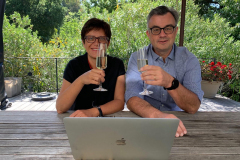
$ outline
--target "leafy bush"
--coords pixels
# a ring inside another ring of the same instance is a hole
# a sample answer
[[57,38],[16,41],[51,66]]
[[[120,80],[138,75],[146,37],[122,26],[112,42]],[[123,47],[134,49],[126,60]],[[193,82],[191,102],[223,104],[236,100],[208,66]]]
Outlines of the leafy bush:
[[[7,19],[6,15],[4,18],[3,33],[4,40],[5,60],[4,67],[5,65],[5,77],[13,76],[16,77],[22,77],[23,81],[23,90],[31,90],[39,92],[44,91],[55,91],[56,81],[56,74],[55,61],[54,57],[62,57],[64,52],[58,47],[58,43],[47,45],[42,44],[42,43],[38,37],[36,32],[32,32],[30,23],[31,22],[28,16],[21,18],[19,13],[15,13]],[[62,59],[58,64],[58,73],[60,73],[60,78],[68,60],[66,59]],[[9,19],[15,22],[11,24],[9,22]],[[59,83],[63,81],[61,77],[58,82]],[[15,58],[17,57],[27,57],[25,58]]]

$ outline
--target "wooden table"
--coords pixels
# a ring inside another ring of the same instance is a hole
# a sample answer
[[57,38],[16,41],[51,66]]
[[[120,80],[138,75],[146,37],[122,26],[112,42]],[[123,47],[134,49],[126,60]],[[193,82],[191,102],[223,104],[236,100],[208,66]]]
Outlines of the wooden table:
[[[54,111],[0,111],[0,160],[20,159],[58,159],[73,159],[68,139],[63,123],[63,118],[69,116],[71,113],[67,113],[59,115]],[[168,112],[174,114],[182,120],[188,130],[188,134],[185,137],[175,138],[170,157],[171,160],[204,160],[208,159],[215,160],[240,160],[240,112],[198,112],[195,114],[189,114],[182,112]],[[130,112],[123,112],[116,113],[115,116],[130,117],[136,117],[136,115]]]

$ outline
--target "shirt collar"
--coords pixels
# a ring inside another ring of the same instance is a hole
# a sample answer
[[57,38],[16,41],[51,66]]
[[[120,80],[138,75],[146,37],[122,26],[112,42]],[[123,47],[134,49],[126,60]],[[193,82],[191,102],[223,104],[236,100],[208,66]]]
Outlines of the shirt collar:
[[175,52],[175,43],[174,43],[171,51],[168,57],[169,58],[173,60],[174,60],[175,56],[174,54]]
[[[152,56],[155,61],[159,59],[157,58],[160,58],[160,56],[156,54],[153,50],[153,47],[151,43],[149,47],[150,47],[150,52]],[[174,43],[171,51],[168,57],[166,58],[169,58],[173,60],[174,60],[175,56],[174,54],[175,52],[175,43]]]

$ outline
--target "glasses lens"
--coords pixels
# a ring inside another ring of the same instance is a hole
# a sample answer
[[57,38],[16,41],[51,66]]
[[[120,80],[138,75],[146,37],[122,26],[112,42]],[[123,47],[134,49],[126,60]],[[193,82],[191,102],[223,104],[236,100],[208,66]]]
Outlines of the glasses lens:
[[159,34],[161,29],[159,28],[152,28],[152,34],[157,35]]
[[164,32],[167,34],[169,34],[173,33],[173,31],[174,27],[172,26],[168,26],[164,28]]
[[95,41],[96,37],[92,36],[87,36],[86,38],[87,42],[91,43]]
[[108,41],[107,42],[107,37],[100,37],[98,38],[100,43],[107,43]]

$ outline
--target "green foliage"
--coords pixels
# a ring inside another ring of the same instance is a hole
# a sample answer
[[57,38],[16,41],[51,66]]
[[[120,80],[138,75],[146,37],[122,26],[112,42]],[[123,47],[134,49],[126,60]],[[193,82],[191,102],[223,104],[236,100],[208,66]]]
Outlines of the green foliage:
[[68,8],[68,12],[78,12],[80,8],[80,1],[78,0],[63,0],[62,2],[63,6]]
[[65,9],[61,4],[62,0],[20,0],[22,1],[16,0],[8,0],[6,1],[6,5],[5,12],[7,16],[9,16],[15,12],[15,11],[19,13],[20,13],[21,17],[25,16],[29,16],[32,22],[33,26],[32,30],[34,31],[38,31],[38,35],[41,39],[42,42],[47,42],[52,36],[55,32],[55,28],[59,29],[63,21],[63,20],[65,13]]
[[204,16],[204,18],[211,18],[214,13],[218,12],[218,9],[219,11],[222,7],[219,2],[222,0],[195,0],[194,3],[200,7],[199,12],[198,10],[199,15]]
[[87,6],[88,10],[88,14],[90,11],[90,9],[96,7],[96,6],[100,8],[100,13],[102,13],[104,9],[107,9],[110,14],[114,9],[115,11],[116,5],[117,7],[118,1],[116,0],[88,0],[90,1],[85,1],[85,6]]
[[234,28],[234,29],[231,35],[233,36],[235,40],[240,40],[240,13],[239,15],[240,7],[240,0],[224,0],[219,3],[223,6],[224,6],[219,12],[222,17],[226,18],[229,23],[230,21],[230,26]]
[[231,34],[231,36],[233,36],[235,41],[240,40],[240,16],[239,12],[240,8],[240,0],[194,0],[195,4],[198,4],[200,8],[199,13],[199,15],[203,16],[206,20],[208,17],[211,21],[214,17],[214,14],[217,13],[222,17],[226,19],[230,24],[230,26],[234,28],[234,29]]
[[[123,2],[119,5],[115,4],[115,8],[110,12],[104,7],[98,6],[92,7],[81,5],[81,9],[76,13],[69,13],[64,17],[63,24],[59,30],[55,29],[53,37],[47,44],[43,45],[38,38],[37,33],[32,30],[31,22],[28,16],[22,18],[17,14],[5,18],[3,29],[4,34],[5,58],[10,61],[9,57],[74,57],[85,53],[81,39],[81,29],[85,22],[90,18],[94,17],[102,19],[110,24],[112,32],[112,39],[108,50],[108,54],[119,57],[123,60],[126,67],[131,53],[136,51],[140,48],[149,44],[149,40],[145,33],[147,29],[146,18],[151,9],[160,5],[164,5],[176,8],[179,12],[181,9],[181,1],[173,1],[169,0],[153,1],[150,2],[145,0],[138,0],[133,3],[133,1]],[[194,0],[188,0],[186,11],[186,15],[184,41],[184,45],[199,58],[215,58],[220,62],[225,64],[232,63],[235,70],[240,68],[239,54],[240,48],[240,41],[235,41],[231,35],[234,30],[230,25],[227,19],[223,18],[217,13],[213,14],[212,18],[206,19],[197,14],[200,8],[194,4]],[[26,77],[30,70],[33,74],[32,79],[29,78],[33,84],[35,91],[55,91],[52,86],[55,86],[55,66],[54,59],[43,62],[43,59],[35,59],[31,58],[31,62],[18,62],[13,59],[12,62],[14,65],[14,73],[16,77],[20,68],[24,70],[23,64],[28,69],[22,75]],[[238,74],[234,75],[230,81],[226,82],[221,93],[235,100],[239,100],[240,83],[239,76],[240,70],[238,70]],[[68,60],[63,59],[59,65],[58,73],[62,74]],[[5,62],[6,67],[5,76],[11,76],[11,66]],[[179,33],[176,38],[176,43],[178,46]],[[9,20],[15,22],[10,25]],[[63,75],[58,76],[62,78]]]

